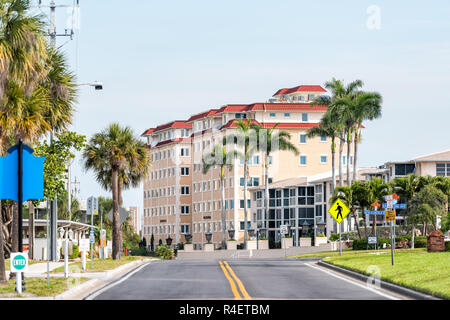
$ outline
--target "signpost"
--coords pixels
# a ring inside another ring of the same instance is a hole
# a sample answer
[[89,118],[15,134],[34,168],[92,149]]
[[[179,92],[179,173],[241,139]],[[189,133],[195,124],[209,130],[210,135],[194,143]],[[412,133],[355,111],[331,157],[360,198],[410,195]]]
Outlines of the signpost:
[[11,259],[10,272],[15,272],[16,274],[16,290],[18,294],[22,294],[22,273],[26,272],[28,269],[28,254],[26,253],[22,253],[18,252],[16,253],[11,253]]
[[399,198],[399,196],[394,193],[394,194],[386,196],[385,195],[386,205],[386,221],[390,221],[391,253],[391,262],[393,266],[394,264],[394,254],[395,240],[395,236],[393,233],[393,224],[395,220],[396,215],[395,212],[395,206]]
[[90,243],[90,239],[88,239],[82,238],[84,239],[80,239],[79,248],[80,253],[81,251],[82,257],[82,269],[85,270],[86,270],[86,255],[89,250]]
[[340,255],[342,255],[342,251],[341,232],[341,222],[346,218],[350,211],[350,209],[343,203],[341,199],[337,199],[333,204],[328,211],[338,224],[339,226],[339,239]]
[[91,228],[90,233],[91,253],[91,267],[93,270],[93,248],[95,241],[95,237],[93,227],[93,217],[98,214],[98,198],[92,196],[87,199],[87,214],[92,216],[91,217]]

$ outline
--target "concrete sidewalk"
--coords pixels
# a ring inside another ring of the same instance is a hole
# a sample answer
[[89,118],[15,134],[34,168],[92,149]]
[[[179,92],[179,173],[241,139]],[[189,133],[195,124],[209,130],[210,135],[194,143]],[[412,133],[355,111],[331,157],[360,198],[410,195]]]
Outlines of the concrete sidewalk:
[[[31,264],[28,266],[28,270],[25,274],[25,277],[35,277],[46,276],[47,270],[47,262],[43,262],[41,263],[37,263]],[[51,271],[59,267],[64,266],[64,262],[49,262],[49,271]],[[9,277],[10,271],[6,271],[6,275],[8,279]],[[70,266],[71,262],[69,262]]]

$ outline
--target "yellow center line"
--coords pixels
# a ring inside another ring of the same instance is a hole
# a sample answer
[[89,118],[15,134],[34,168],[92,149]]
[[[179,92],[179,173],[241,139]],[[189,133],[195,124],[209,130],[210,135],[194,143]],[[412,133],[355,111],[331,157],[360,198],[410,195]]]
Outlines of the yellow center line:
[[246,300],[251,300],[251,298],[246,290],[244,286],[240,280],[235,274],[229,265],[225,260],[224,263],[226,266],[229,272],[234,279],[238,285],[241,292],[243,296]]
[[223,272],[230,284],[231,289],[235,297],[235,300],[242,300],[242,299],[233,280],[229,275],[227,271],[222,262],[223,261],[219,261],[219,263],[221,267]]

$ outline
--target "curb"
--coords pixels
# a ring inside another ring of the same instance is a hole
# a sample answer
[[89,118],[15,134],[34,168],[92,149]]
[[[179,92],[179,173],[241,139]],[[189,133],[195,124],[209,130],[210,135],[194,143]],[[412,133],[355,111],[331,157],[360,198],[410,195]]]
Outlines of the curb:
[[[435,297],[428,294],[423,293],[404,287],[394,284],[385,281],[380,279],[380,287],[382,288],[396,293],[402,295],[415,299],[420,300],[442,300],[441,298]],[[367,282],[370,277],[357,272],[356,272],[340,267],[321,261],[316,263],[321,266],[346,275],[361,281]]]
[[153,259],[140,259],[121,266],[117,268],[103,272],[105,276],[100,279],[92,279],[80,285],[66,291],[54,297],[54,300],[82,300],[86,297],[108,285],[112,281],[108,281],[116,277],[124,275],[132,271],[138,267],[144,264],[155,260]]

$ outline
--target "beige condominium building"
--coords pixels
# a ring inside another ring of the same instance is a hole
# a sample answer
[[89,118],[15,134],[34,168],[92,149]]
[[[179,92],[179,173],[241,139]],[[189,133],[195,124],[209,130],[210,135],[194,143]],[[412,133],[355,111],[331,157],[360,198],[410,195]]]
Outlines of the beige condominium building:
[[[144,217],[143,234],[149,243],[152,233],[156,244],[160,239],[165,243],[167,238],[173,239],[173,244],[186,241],[185,235],[191,236],[195,249],[202,249],[206,241],[205,233],[210,232],[216,248],[220,247],[222,236],[220,169],[217,165],[204,175],[202,171],[202,158],[212,150],[213,146],[221,143],[223,137],[235,132],[237,126],[235,120],[248,119],[266,128],[271,128],[278,123],[276,131],[285,131],[291,133],[291,141],[299,151],[299,155],[286,151],[275,151],[270,155],[269,183],[295,178],[305,178],[331,171],[331,140],[325,137],[306,138],[307,131],[318,124],[326,110],[326,106],[311,106],[311,101],[316,97],[326,92],[320,85],[302,85],[292,88],[279,89],[268,102],[247,104],[230,104],[193,115],[184,121],[174,121],[147,130],[141,135],[147,139],[151,157],[150,173],[144,183]],[[225,193],[226,230],[235,229],[235,240],[243,243],[244,231],[244,168],[242,159],[233,159],[233,169],[225,169],[224,189]],[[249,176],[247,183],[250,189],[262,186],[264,182],[263,152],[256,152],[251,157],[248,170]],[[256,229],[258,225],[267,227],[269,231],[276,231],[279,227],[278,223],[266,225],[266,219],[257,215],[253,218],[251,210],[250,190],[248,196],[248,229]]]

